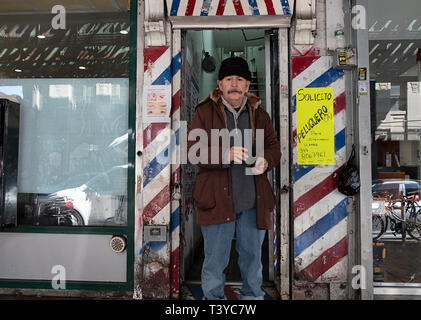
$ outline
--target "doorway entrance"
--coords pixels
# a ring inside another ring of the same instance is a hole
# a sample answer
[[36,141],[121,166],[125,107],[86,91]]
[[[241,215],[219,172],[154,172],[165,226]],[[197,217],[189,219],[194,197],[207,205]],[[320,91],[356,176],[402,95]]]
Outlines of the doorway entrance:
[[[249,91],[259,97],[262,101],[262,105],[273,120],[273,124],[279,140],[279,108],[273,107],[279,105],[279,86],[271,84],[279,84],[278,65],[278,30],[251,29],[242,29],[214,30],[189,30],[181,32],[181,52],[182,56],[181,79],[181,100],[180,119],[189,123],[192,118],[197,104],[208,96],[211,91],[217,86],[217,76],[220,64],[224,59],[233,56],[243,57],[248,63],[252,76]],[[180,212],[180,223],[181,227],[180,242],[180,279],[183,284],[200,286],[202,265],[204,257],[202,233],[196,222],[195,210],[192,195],[192,191],[197,168],[189,163],[181,165],[181,183],[183,190]],[[280,257],[277,231],[279,227],[279,170],[275,169],[268,174],[276,196],[278,205],[273,214],[273,222],[274,228],[266,233],[262,252],[263,274],[264,285],[271,286],[279,277],[277,268]],[[225,271],[227,285],[241,286],[241,276],[237,261],[238,255],[235,249],[235,236],[232,242],[231,256],[229,264]]]

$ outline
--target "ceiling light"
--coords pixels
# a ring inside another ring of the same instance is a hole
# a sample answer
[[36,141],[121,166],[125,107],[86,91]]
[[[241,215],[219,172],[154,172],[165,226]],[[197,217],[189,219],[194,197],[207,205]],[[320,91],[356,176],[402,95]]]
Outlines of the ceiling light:
[[84,70],[87,68],[83,66],[79,66],[79,69]]
[[44,35],[37,35],[37,38],[41,39],[45,39],[47,37]]
[[129,33],[127,30],[121,30],[120,33],[125,35]]
[[411,42],[403,52],[405,55],[409,50],[414,44],[414,42]]
[[378,48],[380,44],[378,42],[369,53],[370,56],[377,48]]
[[403,43],[399,43],[395,49],[391,52],[390,56],[394,55],[398,50],[401,46],[402,44]]
[[19,73],[23,71],[20,69],[16,69],[13,71],[18,72],[19,72]]

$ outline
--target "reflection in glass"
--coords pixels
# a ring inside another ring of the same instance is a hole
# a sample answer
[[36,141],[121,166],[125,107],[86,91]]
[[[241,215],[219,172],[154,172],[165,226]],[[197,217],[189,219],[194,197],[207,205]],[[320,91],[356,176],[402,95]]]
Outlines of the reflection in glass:
[[420,138],[421,128],[421,95],[420,91],[421,33],[421,8],[418,0],[405,0],[398,2],[391,0],[369,0],[368,5],[369,27],[369,48],[371,91],[372,172],[373,181],[372,188],[373,199],[372,204],[373,263],[374,282],[418,283],[421,287],[421,243],[420,239],[421,219],[420,184],[421,178],[421,142]]
[[127,182],[128,166],[129,56],[129,12],[123,5],[111,12],[67,13],[66,18],[66,29],[51,29],[51,15],[27,15],[5,16],[0,25],[0,93],[17,96],[21,105],[18,182],[18,225],[101,226],[127,226]]

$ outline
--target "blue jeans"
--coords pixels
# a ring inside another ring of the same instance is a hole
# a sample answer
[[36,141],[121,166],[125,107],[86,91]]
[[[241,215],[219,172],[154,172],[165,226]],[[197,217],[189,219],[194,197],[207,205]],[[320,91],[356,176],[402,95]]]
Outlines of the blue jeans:
[[241,300],[263,300],[264,292],[261,288],[263,278],[262,273],[261,250],[266,231],[257,229],[256,222],[256,209],[251,209],[236,213],[236,221],[228,223],[215,225],[200,226],[204,240],[204,247],[205,257],[202,268],[201,280],[204,297],[209,300],[221,300],[226,299],[224,292],[225,280],[224,270],[228,266],[230,255],[231,245],[234,234],[236,231],[236,249],[238,253],[238,262],[243,282]]

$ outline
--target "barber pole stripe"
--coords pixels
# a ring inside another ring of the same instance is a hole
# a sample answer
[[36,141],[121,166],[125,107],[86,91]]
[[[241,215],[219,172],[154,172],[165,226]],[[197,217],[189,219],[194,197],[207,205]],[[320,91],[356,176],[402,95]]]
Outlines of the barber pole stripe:
[[278,268],[278,247],[277,245],[278,241],[277,230],[276,207],[273,212],[273,266],[276,273],[278,273],[279,269]]
[[[156,279],[156,274],[169,274],[163,268],[171,269],[169,276],[160,278],[161,285],[170,287],[178,293],[179,288],[178,284],[178,275],[176,275],[177,281],[174,281],[174,274],[179,268],[173,268],[172,264],[179,265],[179,237],[174,235],[179,233],[179,211],[171,202],[172,191],[170,182],[179,179],[179,167],[173,167],[171,163],[173,152],[180,144],[179,130],[171,130],[172,123],[151,123],[146,125],[143,132],[143,199],[143,225],[168,225],[171,239],[171,245],[166,242],[159,242],[145,243],[139,253],[143,253],[146,246],[160,257],[160,261],[167,261],[168,265],[164,265],[158,270],[145,264],[145,282],[149,279]],[[172,56],[170,47],[152,47],[144,49],[144,85],[172,85],[173,96],[170,115],[176,118],[179,111],[180,86],[173,83],[180,83],[181,52]]]
[[[346,235],[338,243],[331,247],[326,250],[310,264],[305,268],[300,270],[298,276],[300,278],[304,278],[310,281],[314,282],[330,269],[336,265],[339,264],[338,261],[339,260],[346,257],[348,253],[348,243]],[[342,268],[346,268],[345,264]]]
[[[171,250],[170,265],[171,281],[170,286],[173,297],[179,294],[180,286],[180,228],[180,202],[172,200],[171,203],[171,208],[170,231]],[[177,170],[173,173],[172,177],[172,181],[179,181],[180,177],[180,169],[179,165]]]
[[[292,85],[293,163],[294,197],[294,258],[295,272],[299,279],[313,282],[346,281],[344,269],[348,267],[346,261],[348,252],[347,241],[347,210],[348,198],[337,190],[337,174],[344,166],[346,162],[346,113],[344,72],[332,68],[332,57],[312,55],[292,58]],[[297,165],[296,96],[296,89],[308,87],[332,87],[334,98],[335,154],[335,165]],[[325,276],[329,274],[329,279]]]
[[167,0],[167,7],[170,8],[169,13],[170,16],[233,16],[283,15],[291,15],[291,9],[294,5],[294,0]]
[[236,14],[237,15],[244,15],[244,13],[241,2],[240,0],[232,0],[233,2]]
[[[142,195],[143,207],[142,216],[144,225],[169,224],[169,184],[171,171],[170,170],[169,162],[165,157],[168,152],[170,141],[168,137],[170,128],[169,124],[157,123],[145,124],[143,132],[143,172]],[[152,250],[162,263],[158,265],[147,259],[148,263],[143,263],[143,277],[142,282],[147,283],[148,291],[152,287],[157,286],[170,288],[170,281],[169,276],[165,276],[170,265],[169,246],[165,241],[144,243],[139,252],[139,256],[148,255]],[[144,49],[144,85],[165,85],[170,83],[171,79],[171,74],[167,72],[171,62],[171,52],[169,47],[160,46],[162,47],[150,47]],[[155,292],[142,292],[146,296],[155,297]],[[159,298],[168,298],[166,294]],[[155,219],[159,216],[159,220]]]
[[204,0],[200,11],[200,16],[208,16],[209,14],[211,2],[211,0]]
[[[173,47],[172,70],[172,96],[171,123],[173,131],[178,132],[172,142],[172,148],[171,181],[171,185],[174,189],[174,186],[181,183],[181,117],[180,113],[181,99],[181,33],[179,30],[173,32]],[[170,277],[171,281],[170,286],[171,293],[173,298],[179,297],[180,285],[180,226],[180,216],[181,214],[180,201],[172,200],[171,205],[170,230],[171,251],[170,264]],[[183,191],[180,185],[179,193]],[[172,194],[175,190],[171,190]]]
[[187,5],[187,7],[185,13],[186,16],[191,16],[193,13],[195,7],[196,1],[197,0],[188,0]]
[[275,15],[275,10],[273,4],[271,0],[265,0],[265,4],[266,10],[268,15]]
[[226,1],[227,0],[219,0],[217,8],[216,15],[219,16],[223,15],[225,9]]
[[283,12],[285,15],[289,15],[291,14],[290,9],[289,1],[287,0],[281,0],[282,8]]
[[[169,202],[169,178],[171,174],[171,170],[170,165],[172,148],[171,143],[173,143],[173,147],[179,145],[179,130],[175,131],[171,136],[171,123],[150,123],[144,130],[143,135],[144,151],[143,155],[145,160],[143,172],[144,174],[143,186],[144,202],[145,217],[147,223],[155,224],[153,220],[158,214]],[[175,55],[171,60],[170,48],[164,46],[165,50],[161,47],[145,48],[145,61],[147,61],[145,76],[145,85],[152,84],[160,85],[165,84],[170,84],[173,77],[174,72],[179,74],[181,63],[181,54]],[[171,112],[173,114],[179,110],[180,102],[173,104]],[[177,96],[179,96],[179,87],[173,95],[173,101],[177,102]],[[147,79],[146,75],[151,75]],[[169,213],[167,219],[169,221]]]
[[259,7],[256,0],[248,0],[249,5],[251,12],[252,10],[252,15],[260,15]]

